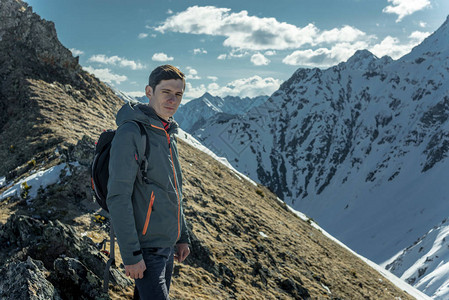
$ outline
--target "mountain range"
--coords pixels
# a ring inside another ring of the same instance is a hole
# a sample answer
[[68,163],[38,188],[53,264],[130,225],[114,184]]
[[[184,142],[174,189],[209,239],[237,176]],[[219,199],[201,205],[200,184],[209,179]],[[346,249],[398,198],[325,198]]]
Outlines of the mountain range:
[[[111,279],[108,294],[101,289],[104,267],[109,254],[107,250],[109,224],[108,215],[92,202],[89,173],[95,141],[104,129],[114,128],[113,120],[118,109],[125,103],[106,85],[80,67],[77,59],[58,40],[54,24],[41,18],[25,3],[19,0],[1,0],[0,5],[0,59],[2,80],[0,84],[0,234],[0,299],[132,299],[133,282],[125,276],[119,250],[109,274]],[[175,264],[170,294],[175,299],[410,299],[422,294],[405,283],[396,286],[384,275],[326,235],[309,219],[303,220],[267,188],[254,182],[191,145],[191,139],[181,132],[179,136],[180,159],[184,177],[183,192],[185,213],[191,238],[191,253],[184,264]]]
[[[218,155],[224,157],[238,170],[254,180],[267,186],[288,204],[312,217],[326,230],[357,252],[378,263],[392,264],[391,258],[400,256],[403,262],[411,245],[421,243],[434,227],[447,218],[449,187],[447,180],[449,141],[449,17],[441,27],[408,54],[395,61],[387,56],[379,58],[366,50],[359,50],[347,61],[325,70],[300,68],[265,102],[242,115],[217,114],[198,128],[192,128],[191,133]],[[407,266],[391,268],[397,275],[407,277],[422,290],[440,300],[449,297],[444,282],[431,276],[449,277],[444,256],[432,257],[432,267],[426,267],[412,276],[400,274]]]
[[268,99],[268,96],[260,96],[252,98],[247,97],[243,98],[236,96],[226,96],[222,98],[218,96],[213,96],[206,92],[204,95],[198,98],[191,100],[187,103],[179,107],[179,108],[174,117],[181,127],[188,132],[192,132],[200,128],[209,121],[208,118],[217,119],[226,118],[226,116],[233,115],[243,115],[253,108],[262,104]]

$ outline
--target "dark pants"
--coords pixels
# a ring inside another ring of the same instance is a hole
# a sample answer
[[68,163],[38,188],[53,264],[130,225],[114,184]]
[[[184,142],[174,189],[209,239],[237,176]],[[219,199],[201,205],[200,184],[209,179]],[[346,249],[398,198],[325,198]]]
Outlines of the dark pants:
[[142,249],[143,258],[147,269],[144,272],[144,277],[141,279],[136,279],[135,282],[137,291],[141,300],[169,300],[169,290],[173,268],[174,254],[174,250],[173,246],[168,248],[146,248]]

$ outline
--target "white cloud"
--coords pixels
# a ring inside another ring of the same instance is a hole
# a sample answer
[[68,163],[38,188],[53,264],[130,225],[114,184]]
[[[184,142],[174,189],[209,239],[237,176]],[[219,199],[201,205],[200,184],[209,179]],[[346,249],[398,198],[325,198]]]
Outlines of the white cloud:
[[285,57],[282,62],[286,64],[291,65],[309,67],[319,67],[323,68],[332,66],[346,60],[354,54],[356,50],[365,49],[369,46],[365,41],[360,41],[355,43],[341,43],[337,44],[330,48],[321,48],[313,50],[312,49],[302,50],[298,50]]
[[282,81],[272,78],[273,77],[262,78],[256,75],[249,78],[245,78],[232,81],[224,86],[220,86],[216,83],[212,83],[208,85],[207,91],[214,95],[222,97],[230,95],[230,96],[251,97],[255,97],[261,95],[270,95],[279,88]]
[[276,51],[270,50],[268,51],[267,51],[263,54],[266,56],[271,56],[276,55]]
[[198,76],[198,74],[197,70],[196,70],[191,67],[187,66],[186,68],[188,72],[187,76],[186,74],[186,79],[194,80],[198,80],[202,78]]
[[91,56],[88,60],[90,62],[94,62],[103,64],[112,65],[123,67],[128,67],[132,69],[133,70],[138,70],[143,69],[146,67],[140,63],[130,60],[116,56],[108,57],[102,54],[98,54],[100,55],[95,55]]
[[163,53],[156,53],[152,56],[152,60],[155,61],[173,61],[174,59],[173,57],[169,57],[167,54]]
[[389,0],[387,1],[392,3],[393,4],[384,8],[383,11],[385,13],[390,13],[397,14],[398,16],[396,22],[401,22],[404,17],[412,14],[425,8],[430,6],[431,5],[430,0]]
[[84,54],[84,51],[73,48],[70,48],[71,53],[72,51],[73,56],[79,56]]
[[317,67],[324,68],[332,66],[344,61],[351,57],[357,50],[367,49],[378,57],[381,57],[387,55],[395,59],[397,59],[410,52],[412,48],[422,42],[431,33],[416,31],[409,35],[409,41],[401,43],[399,39],[391,36],[386,37],[379,43],[373,44],[374,38],[366,39],[361,41],[342,43],[338,43],[329,48],[324,47],[316,49],[299,50],[295,51],[283,59],[283,63],[291,65],[307,67]]
[[297,48],[307,44],[314,45],[318,43],[331,42],[342,42],[353,41],[358,38],[365,38],[365,33],[355,28],[349,26],[320,33],[319,29],[314,24],[309,24],[302,28],[284,22],[280,22],[273,18],[262,18],[254,16],[249,16],[246,10],[236,13],[231,12],[229,8],[219,8],[212,6],[192,6],[181,12],[169,17],[159,26],[154,29],[162,33],[168,31],[192,34],[203,34],[215,36],[224,36],[225,39],[222,45],[236,49],[261,50],[277,50]]
[[83,67],[83,69],[90,73],[94,74],[96,76],[102,81],[107,82],[105,83],[112,84],[114,81],[116,84],[120,84],[122,82],[127,80],[127,77],[123,75],[120,75],[112,73],[110,69],[107,68],[103,69],[96,69],[90,66],[86,67]]
[[252,63],[257,66],[266,65],[268,65],[270,62],[270,60],[264,56],[264,55],[260,53],[255,53],[257,54],[252,55],[251,60]]
[[201,49],[199,48],[197,48],[193,50],[193,52],[195,55],[198,54],[207,54],[207,51],[201,48]]
[[250,54],[250,52],[242,49],[233,49],[227,54],[220,54],[217,58],[218,60],[222,60],[234,58],[240,58],[251,55]]
[[422,29],[423,28],[427,27],[427,23],[422,21],[420,23],[419,21],[419,25]]
[[214,76],[207,76],[207,78],[213,81],[217,81],[218,79],[218,77]]
[[138,35],[138,39],[143,39],[149,36],[148,35],[147,33],[141,33]]
[[383,39],[380,43],[373,46],[370,50],[373,54],[379,57],[386,55],[390,56],[394,59],[397,59],[408,53],[413,47],[415,45],[410,43],[406,44],[401,44],[399,40],[394,37],[388,36]]
[[[208,92],[214,95],[222,97],[228,96],[250,97],[254,97],[262,95],[270,95],[279,88],[282,81],[270,77],[266,78],[262,78],[256,75],[252,77],[235,80],[229,83],[225,86],[221,86],[214,82],[209,84],[207,87],[203,84],[195,87],[189,82],[186,83],[186,91],[183,98],[183,103],[185,103],[192,99],[197,98]],[[213,75],[208,77],[214,77]]]
[[183,96],[183,103],[185,99],[186,100],[190,100],[192,99],[201,97],[206,92],[206,88],[204,84],[201,84],[201,85],[197,87],[193,87],[191,83],[190,82],[186,82],[186,88],[185,92]]
[[431,34],[430,32],[426,32],[414,31],[414,32],[410,34],[409,38],[415,43],[420,43]]
[[[342,29],[335,28],[331,30],[325,31],[319,34],[315,41],[317,43],[325,43],[348,42],[352,42],[364,39],[367,34],[359,30],[350,26],[346,25],[341,28]],[[368,39],[372,37],[367,37]]]
[[173,14],[173,11],[170,9],[168,9],[167,12],[167,14],[171,14],[169,15]]
[[409,35],[409,41],[406,43],[402,43],[396,38],[388,36],[378,44],[374,45],[370,50],[374,54],[379,57],[384,56],[382,55],[387,55],[393,58],[393,59],[397,59],[410,52],[412,49],[414,47],[421,43],[421,42],[431,34],[430,32],[425,32],[415,31]]
[[228,58],[232,57],[237,58],[241,58],[250,55],[250,52],[247,51],[242,49],[232,49],[230,53],[228,54]]

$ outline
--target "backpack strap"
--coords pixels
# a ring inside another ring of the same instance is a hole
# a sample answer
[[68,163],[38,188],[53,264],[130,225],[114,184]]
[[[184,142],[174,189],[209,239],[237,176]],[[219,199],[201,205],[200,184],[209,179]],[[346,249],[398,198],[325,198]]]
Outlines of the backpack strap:
[[144,155],[141,160],[139,168],[140,171],[137,176],[140,183],[145,182],[143,183],[149,184],[149,180],[147,177],[148,163],[148,159],[150,147],[149,140],[147,133],[142,123],[138,122],[134,122],[139,126],[142,138],[142,146],[144,150],[145,148]]
[[111,221],[110,224],[110,240],[109,238],[110,246],[110,253],[108,261],[107,261],[104,273],[103,288],[104,292],[108,292],[109,282],[109,270],[112,264],[116,265],[115,264],[115,235],[113,227]]

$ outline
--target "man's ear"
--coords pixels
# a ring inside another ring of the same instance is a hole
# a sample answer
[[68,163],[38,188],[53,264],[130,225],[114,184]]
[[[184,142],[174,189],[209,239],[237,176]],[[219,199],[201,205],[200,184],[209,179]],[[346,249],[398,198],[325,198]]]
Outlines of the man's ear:
[[145,93],[148,99],[150,100],[153,95],[153,90],[151,86],[147,85],[145,88]]

